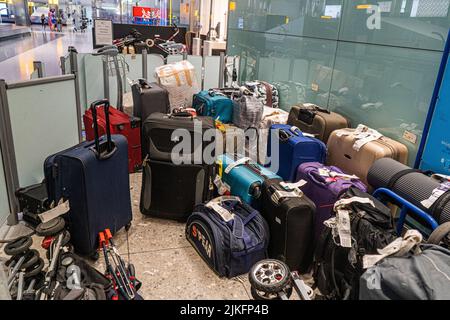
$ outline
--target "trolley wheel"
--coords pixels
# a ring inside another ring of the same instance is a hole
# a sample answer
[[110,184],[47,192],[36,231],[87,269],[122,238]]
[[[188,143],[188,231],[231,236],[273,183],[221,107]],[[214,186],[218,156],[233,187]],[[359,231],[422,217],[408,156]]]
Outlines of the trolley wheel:
[[63,230],[65,226],[65,222],[63,218],[62,217],[58,217],[56,218],[51,220],[47,222],[39,224],[36,228],[36,231],[37,235],[44,237],[48,236],[52,236],[56,235],[62,231],[64,231]]
[[132,223],[131,222],[129,223],[125,226],[125,229],[127,232],[131,229]]
[[32,249],[28,251],[27,252],[25,255],[25,260],[21,267],[22,269],[26,269],[32,266],[38,262],[40,257],[38,251],[34,249]]
[[28,278],[36,276],[43,270],[44,266],[44,260],[40,258],[39,258],[37,263],[36,263],[25,270],[24,278]]
[[283,262],[279,260],[273,259],[266,259],[260,261],[253,266],[249,273],[249,280],[252,287],[259,291],[270,293],[277,293],[281,291],[287,287],[290,282],[291,278],[289,267]]
[[30,248],[33,242],[31,237],[29,236],[25,236],[17,239],[9,243],[5,246],[4,251],[7,255],[14,256],[18,254],[24,253],[26,251]]
[[89,258],[94,261],[97,261],[100,257],[99,253],[97,250],[96,252],[90,255]]
[[446,242],[446,245],[450,245],[450,222],[446,222],[438,226],[432,233],[429,237],[427,243],[432,244],[438,245],[442,242]]
[[[281,300],[280,295],[279,297],[278,293],[271,293],[260,291],[259,291],[253,287],[251,287],[251,294],[254,300]],[[292,287],[289,287],[285,289],[285,293],[288,298],[291,296],[293,291]]]

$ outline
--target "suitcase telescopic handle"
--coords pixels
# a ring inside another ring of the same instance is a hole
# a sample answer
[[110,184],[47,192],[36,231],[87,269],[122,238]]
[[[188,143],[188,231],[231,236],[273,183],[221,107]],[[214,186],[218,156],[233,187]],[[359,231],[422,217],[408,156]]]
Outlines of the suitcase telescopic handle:
[[[95,101],[91,104],[90,109],[92,114],[94,127],[95,145],[95,149],[98,159],[104,159],[108,158],[114,153],[116,149],[113,145],[112,141],[110,128],[109,109],[110,105],[108,99],[104,99]],[[106,129],[106,139],[107,137],[106,146],[106,154],[102,154],[100,147],[100,141],[98,123],[97,108],[103,105],[104,109],[106,126],[105,131]]]

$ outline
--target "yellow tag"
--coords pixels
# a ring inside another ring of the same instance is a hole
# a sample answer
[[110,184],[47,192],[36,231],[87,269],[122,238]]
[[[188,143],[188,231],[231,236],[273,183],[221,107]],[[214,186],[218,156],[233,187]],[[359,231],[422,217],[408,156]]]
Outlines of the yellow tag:
[[321,19],[332,19],[332,16],[327,16],[323,15],[325,16],[321,16]]
[[368,9],[372,7],[370,4],[366,4],[364,5],[358,5],[357,4],[356,9],[360,10],[364,9]]
[[417,142],[417,135],[406,130],[405,130],[403,134],[403,138],[408,141],[414,144],[418,143]]
[[222,177],[223,173],[223,162],[221,160],[217,160],[218,172],[219,177],[223,178]]
[[319,85],[315,83],[312,83],[311,88],[312,90],[316,92],[319,91]]
[[229,8],[230,11],[235,11],[236,9],[236,2],[234,1],[230,1]]

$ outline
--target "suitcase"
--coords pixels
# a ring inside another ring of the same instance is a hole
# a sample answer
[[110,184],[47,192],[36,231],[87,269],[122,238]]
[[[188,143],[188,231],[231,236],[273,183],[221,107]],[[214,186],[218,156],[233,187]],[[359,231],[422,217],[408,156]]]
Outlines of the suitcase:
[[277,87],[270,83],[259,80],[254,81],[249,81],[244,83],[244,86],[252,92],[255,97],[262,102],[264,106],[275,108],[279,108],[279,93]]
[[47,191],[45,182],[37,184],[18,189],[15,194],[18,200],[19,204],[19,208],[23,215],[23,220],[35,227],[42,222],[38,216],[38,214],[42,213],[50,209],[50,203],[48,199]]
[[167,90],[158,84],[154,82],[150,83],[144,79],[139,79],[138,82],[132,85],[132,91],[134,107],[133,110],[133,115],[141,119],[143,123],[147,118],[150,114],[156,112],[169,114],[170,110],[169,95]]
[[[268,139],[267,153],[268,157],[272,158],[272,139],[274,141],[278,140],[279,146],[278,154],[279,162],[277,174],[287,181],[294,181],[296,177],[297,169],[300,164],[308,162],[317,162],[324,163],[326,156],[326,145],[318,139],[304,135],[298,128],[289,125],[277,124],[271,126]],[[273,158],[277,159],[276,154]]]
[[228,154],[218,156],[217,161],[217,170],[220,180],[216,181],[216,185],[219,184],[218,188],[225,190],[232,195],[240,197],[242,201],[243,201],[255,208],[259,208],[262,184],[266,178],[280,178],[279,176],[258,164],[254,162],[249,158]]
[[268,223],[270,232],[270,239],[268,251],[270,258],[278,259],[283,261],[288,265],[291,270],[295,270],[303,273],[307,272],[312,263],[313,251],[313,230],[315,211],[316,208],[313,202],[306,196],[301,193],[297,193],[293,192],[292,185],[284,184],[281,179],[268,179],[263,182],[261,213]]
[[335,112],[331,112],[314,104],[306,103],[304,104],[296,105],[291,108],[287,122],[289,125],[298,127],[301,131],[312,134],[317,138],[327,144],[327,142],[331,133],[335,130],[350,127],[349,121],[344,117]]
[[[94,123],[95,142],[86,141],[67,150],[51,156],[46,160],[45,173],[47,188],[59,189],[50,193],[57,197],[53,200],[57,202],[62,198],[69,199],[70,211],[67,217],[67,223],[71,236],[71,241],[76,251],[83,255],[92,255],[96,253],[98,246],[98,233],[109,228],[113,234],[123,227],[131,223],[132,217],[128,168],[127,139],[122,135],[111,135],[108,124],[106,127],[106,136],[99,137],[97,121],[97,107],[103,105],[105,110],[104,114],[109,115],[109,103],[106,99],[94,102],[91,107]],[[109,124],[109,117],[106,115],[105,122]]]
[[[126,136],[128,143],[128,169],[130,173],[134,173],[140,169],[142,164],[141,145],[141,138],[140,134],[141,128],[141,123],[140,118],[130,116],[122,111],[114,108],[109,108],[109,120],[110,130],[112,134],[120,134]],[[93,125],[93,117],[91,109],[88,109],[83,116],[83,120],[86,133],[86,140],[91,141],[95,140],[95,135]],[[104,109],[98,109],[97,112],[99,131],[99,136],[105,135],[106,124]]]
[[233,114],[233,124],[238,127],[245,130],[249,128],[258,128],[261,122],[263,116],[264,110],[264,106],[262,102],[257,98],[252,95],[248,92],[244,92],[243,94],[234,97],[233,100],[234,107]]
[[215,120],[225,124],[233,122],[233,101],[224,94],[217,90],[212,89],[207,91],[202,91],[195,95],[193,99],[193,108],[196,109],[198,114],[202,116],[207,116],[211,117]]
[[141,191],[140,210],[142,214],[161,218],[185,221],[193,211],[195,206],[211,199],[213,195],[213,180],[215,169],[215,165],[196,165],[186,164],[176,165],[170,162],[152,160],[146,159],[143,166],[142,187]]
[[[149,116],[143,124],[143,141],[151,159],[165,161],[171,161],[173,149],[184,138],[180,136],[173,139],[172,136],[173,132],[178,129],[184,129],[189,130],[191,143],[190,154],[183,153],[183,156],[192,160],[199,157],[201,160],[203,151],[211,142],[203,142],[203,135],[206,130],[215,129],[214,120],[210,117],[195,117],[185,111],[168,115],[160,113],[154,113]],[[198,149],[197,153],[193,152]]]
[[[376,131],[359,124],[358,129],[343,129],[337,130],[332,133],[328,142],[328,157],[327,164],[339,167],[344,171],[350,174],[356,174],[367,186],[367,173],[374,162],[378,159],[388,157],[405,164],[408,158],[408,149],[404,145],[385,136],[377,135]],[[370,141],[363,139],[373,137],[382,136],[377,139]],[[361,146],[365,141],[366,143]]]
[[299,165],[297,172],[296,181],[305,180],[307,183],[301,188],[305,195],[315,203],[317,209],[316,210],[314,228],[314,244],[316,244],[324,228],[323,222],[329,219],[333,213],[333,206],[342,194],[346,192],[349,188],[354,187],[366,193],[367,187],[358,179],[351,179],[339,174],[346,174],[340,169],[333,166],[326,166],[317,162],[310,162]]

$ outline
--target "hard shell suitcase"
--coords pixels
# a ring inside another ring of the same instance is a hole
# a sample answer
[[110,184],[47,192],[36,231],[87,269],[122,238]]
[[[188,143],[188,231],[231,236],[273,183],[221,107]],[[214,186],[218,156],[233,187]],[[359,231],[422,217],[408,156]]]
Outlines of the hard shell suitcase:
[[316,208],[313,202],[299,190],[295,191],[296,185],[285,183],[280,179],[271,179],[265,180],[263,184],[261,213],[268,223],[270,231],[269,254],[270,258],[278,259],[283,261],[288,265],[291,270],[296,270],[303,273],[307,272],[312,262],[313,252],[313,228]]
[[228,97],[224,94],[217,90],[212,89],[207,91],[202,91],[195,95],[193,99],[193,108],[197,110],[197,113],[202,116],[208,116],[213,118],[213,119],[225,124],[233,122],[233,101]]
[[327,144],[327,142],[331,133],[335,130],[350,127],[350,124],[348,120],[339,114],[334,112],[329,111],[314,104],[306,103],[303,104],[295,105],[291,108],[287,122],[289,125],[298,127],[301,131],[312,134],[317,138]]
[[350,174],[356,174],[367,186],[367,174],[370,168],[375,161],[381,158],[391,158],[405,164],[408,158],[408,149],[403,144],[384,136],[371,129],[361,125],[356,129],[343,129],[337,130],[332,133],[328,142],[328,155],[327,164],[339,167],[344,171]]
[[132,85],[132,91],[134,107],[133,110],[133,115],[141,119],[143,123],[147,118],[150,114],[157,112],[166,114],[170,112],[170,108],[169,97],[168,91],[155,82],[150,83],[144,79],[139,79],[138,82]]
[[[268,140],[267,153],[268,157],[272,157],[272,152],[279,152],[279,168],[277,174],[287,181],[294,181],[296,177],[297,169],[300,164],[307,162],[317,162],[324,163],[326,158],[326,145],[321,141],[313,137],[305,136],[298,128],[288,125],[276,124],[271,126]],[[271,139],[278,139],[279,143],[279,151],[272,150],[273,147],[271,143]]]
[[97,107],[103,105],[105,110],[105,114],[109,115],[109,103],[106,99],[92,103],[91,108],[94,121],[95,142],[86,141],[47,159],[45,169],[47,188],[59,189],[50,193],[56,196],[55,203],[62,198],[69,199],[70,211],[67,217],[68,228],[71,234],[71,241],[76,251],[83,255],[91,255],[95,253],[98,247],[98,233],[109,228],[113,234],[123,227],[129,225],[132,219],[128,168],[127,141],[123,135],[115,135],[111,136],[109,128],[109,117],[105,117],[106,125],[106,136],[99,138],[97,120]]
[[[194,117],[190,113],[182,112],[179,113],[173,113],[169,115],[160,113],[154,113],[147,118],[143,125],[143,141],[151,159],[165,161],[171,161],[173,151],[175,146],[180,142],[184,141],[183,132],[180,132],[180,136],[173,138],[172,136],[175,130],[185,129],[190,135],[190,150],[183,150],[190,153],[182,153],[186,158],[193,159],[196,157],[202,159],[202,152],[210,143],[203,140],[203,134],[208,130],[215,129],[214,120],[210,117]],[[215,141],[215,135],[212,140]],[[194,153],[197,149],[197,154]]]
[[[123,135],[127,138],[128,146],[128,169],[130,173],[135,172],[140,169],[142,164],[141,145],[141,123],[140,118],[130,116],[122,111],[114,108],[109,108],[109,122],[111,134],[119,134]],[[91,141],[95,140],[95,135],[93,125],[93,117],[91,109],[88,109],[83,116],[83,119],[86,132],[86,140]],[[97,112],[99,131],[99,136],[106,134],[106,123],[104,109],[98,109]]]
[[342,170],[333,166],[329,166],[316,162],[302,163],[298,168],[297,172],[296,181],[305,180],[307,183],[301,188],[305,195],[315,203],[317,209],[315,214],[314,235],[314,245],[316,244],[324,228],[323,222],[327,220],[332,216],[334,203],[338,200],[340,196],[352,187],[360,190],[366,193],[367,187],[358,179],[352,179],[349,174],[347,177]]
[[215,169],[215,165],[196,165],[186,164],[176,165],[170,162],[158,161],[148,159],[144,160],[143,169],[140,208],[141,213],[161,218],[185,221],[192,212],[195,206],[211,199],[213,195],[213,180]]
[[265,179],[276,178],[280,178],[279,176],[258,164],[254,162],[249,158],[230,154],[219,155],[217,159],[217,171],[220,178],[220,184],[223,184],[223,188],[225,189],[232,195],[240,197],[243,201],[255,208],[259,208],[262,185]]

